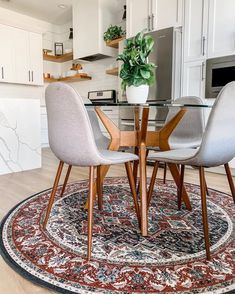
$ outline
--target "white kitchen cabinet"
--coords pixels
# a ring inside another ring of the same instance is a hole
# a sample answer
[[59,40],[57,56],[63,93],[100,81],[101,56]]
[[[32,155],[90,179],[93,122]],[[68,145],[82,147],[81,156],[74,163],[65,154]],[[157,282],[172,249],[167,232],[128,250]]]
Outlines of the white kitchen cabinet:
[[135,35],[139,32],[144,30],[147,32],[149,32],[169,27],[176,27],[182,25],[183,5],[183,0],[127,0],[127,37],[131,37]]
[[169,27],[177,27],[182,25],[183,9],[183,0],[151,0],[151,8],[152,14],[151,18],[152,22],[152,30],[157,30]]
[[184,60],[185,62],[189,61],[193,61],[205,59],[207,54],[207,38],[208,16],[208,0],[185,0],[185,5],[184,28]]
[[37,85],[43,85],[43,70],[42,47],[42,37],[40,34],[34,33],[19,29],[15,29],[15,53],[16,57],[15,61],[16,79],[16,83],[24,84]]
[[5,82],[22,84],[39,85],[43,85],[43,67],[42,44],[42,35],[11,27],[3,25],[0,25],[0,36],[1,40],[5,40],[1,43],[0,50],[0,82]]
[[15,42],[14,46],[15,54],[15,82],[21,84],[30,84],[30,74],[31,76],[30,70],[29,49],[29,34],[27,31],[19,29],[14,29],[14,38]]
[[29,35],[29,61],[30,59],[29,65],[29,69],[31,72],[31,84],[38,85],[43,85],[43,63],[42,44],[42,35],[36,33],[30,32]]
[[117,51],[112,48],[107,46],[103,39],[103,34],[112,23],[113,25],[117,23],[117,5],[116,1],[112,0],[75,0],[73,3],[73,33],[74,31],[73,45],[74,59],[83,59],[91,61],[103,57],[116,57]]
[[0,82],[11,82],[14,78],[14,65],[13,61],[14,59],[14,55],[13,38],[9,38],[12,32],[11,28],[7,26],[0,24],[0,38],[1,42],[0,49]]
[[195,96],[203,98],[205,98],[205,84],[206,62],[202,60],[200,61],[190,62],[184,63],[183,72],[183,84],[182,95],[185,96]]
[[235,54],[235,0],[209,0],[209,15],[208,46],[208,57],[210,58],[231,55]]
[[129,38],[134,36],[139,32],[144,30],[147,31],[145,32],[150,31],[150,26],[151,18],[150,13],[151,15],[150,8],[150,0],[127,0],[127,24],[126,22],[127,38]]

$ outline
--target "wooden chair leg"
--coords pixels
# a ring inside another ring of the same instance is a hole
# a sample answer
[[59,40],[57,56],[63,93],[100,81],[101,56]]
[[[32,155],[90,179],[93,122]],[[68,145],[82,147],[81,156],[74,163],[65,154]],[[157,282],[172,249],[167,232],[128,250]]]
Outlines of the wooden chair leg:
[[93,215],[94,199],[93,195],[94,183],[94,178],[95,166],[94,168],[93,166],[89,168],[89,183],[88,202],[88,232],[87,251],[87,259],[89,262],[91,258],[92,244],[92,239],[93,221]]
[[53,188],[50,197],[49,202],[47,208],[46,214],[43,223],[43,229],[45,230],[50,214],[54,200],[56,193],[59,182],[63,167],[64,163],[65,162],[60,161],[57,171],[53,186]]
[[136,189],[134,178],[133,172],[132,171],[131,162],[126,162],[125,165],[127,175],[129,183],[133,198],[136,212],[139,224],[139,227],[141,224],[140,213],[138,201]]
[[61,192],[61,197],[63,195],[68,181],[72,167],[72,165],[69,165],[68,168],[64,182]]
[[166,162],[165,164],[164,162],[164,169],[163,182],[165,185],[166,181],[167,167],[167,166]]
[[184,180],[184,176],[185,166],[183,165],[181,165],[180,178],[180,183],[178,191],[178,210],[181,210],[182,202],[182,195]]
[[224,165],[226,173],[230,188],[234,203],[235,203],[235,191],[234,184],[230,168],[228,163],[227,163]]
[[205,168],[201,167],[199,169],[200,179],[200,183],[201,197],[202,213],[203,225],[205,244],[206,250],[206,254],[207,260],[210,260],[211,258],[210,254],[210,250],[209,231],[208,221],[207,210],[206,196],[205,181],[205,176],[204,169]]
[[102,210],[103,208],[103,183],[101,179],[101,174],[100,170],[101,166],[98,166],[97,169],[97,177],[96,182],[97,188],[98,202],[98,206],[99,210]]
[[152,198],[152,195],[153,191],[156,178],[159,165],[159,163],[157,160],[154,165],[154,166],[151,179],[148,192],[147,197],[147,205],[149,208],[150,204]]

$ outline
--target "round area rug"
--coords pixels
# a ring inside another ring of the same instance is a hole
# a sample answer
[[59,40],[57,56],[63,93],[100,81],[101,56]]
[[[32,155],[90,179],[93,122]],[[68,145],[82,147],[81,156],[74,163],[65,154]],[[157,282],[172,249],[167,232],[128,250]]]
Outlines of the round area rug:
[[149,213],[149,237],[142,237],[139,230],[127,178],[110,178],[105,180],[104,187],[104,207],[102,213],[95,205],[94,216],[93,245],[92,259],[89,264],[86,260],[87,236],[87,212],[83,208],[87,195],[87,181],[69,184],[63,197],[57,196],[46,231],[42,230],[42,221],[50,194],[50,190],[44,191],[28,198],[12,209],[2,221],[0,231],[0,245],[1,253],[6,262],[15,270],[31,281],[60,293],[189,293],[234,293],[235,259],[234,223],[235,208],[231,196],[211,189],[208,198],[208,207],[212,260],[206,262],[205,257],[201,212],[200,190],[198,186],[190,184],[185,184],[193,207],[192,213],[183,208],[181,212],[177,210],[177,192],[174,182],[168,181],[165,185],[161,181],[157,181]]

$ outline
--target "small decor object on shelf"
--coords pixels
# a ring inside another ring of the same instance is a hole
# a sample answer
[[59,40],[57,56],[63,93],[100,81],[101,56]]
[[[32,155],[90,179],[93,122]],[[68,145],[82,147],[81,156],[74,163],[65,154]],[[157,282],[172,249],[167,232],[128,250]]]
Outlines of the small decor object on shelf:
[[121,26],[111,25],[110,26],[104,34],[104,41],[108,42],[109,41],[123,37],[125,35],[125,31],[123,30]]
[[146,103],[148,96],[149,86],[153,85],[155,80],[154,78],[155,74],[154,70],[156,66],[152,63],[148,63],[148,56],[152,51],[154,44],[154,39],[149,35],[145,35],[142,31],[134,37],[125,41],[125,47],[122,53],[118,56],[117,60],[123,61],[120,72],[120,77],[122,80],[122,87],[126,92],[128,102],[136,104],[142,103]]
[[124,10],[122,20],[126,20],[126,5],[124,5]]
[[70,32],[69,37],[70,40],[73,39],[73,28],[70,28]]
[[52,50],[48,49],[43,49],[43,54],[48,55],[48,53],[52,53]]
[[63,43],[55,43],[55,56],[62,56],[63,54]]

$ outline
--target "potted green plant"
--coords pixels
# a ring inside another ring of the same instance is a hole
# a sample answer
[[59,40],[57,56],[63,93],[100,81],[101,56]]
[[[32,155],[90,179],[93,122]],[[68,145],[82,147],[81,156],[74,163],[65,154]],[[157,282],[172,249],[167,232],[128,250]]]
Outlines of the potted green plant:
[[120,38],[125,35],[125,30],[124,32],[121,26],[111,25],[110,26],[107,30],[108,31],[104,32],[104,41],[108,42],[113,40],[116,39]]
[[125,46],[123,52],[118,56],[117,60],[123,61],[120,72],[120,77],[122,80],[122,86],[123,90],[126,90],[127,99],[129,103],[145,103],[148,97],[149,90],[149,86],[153,85],[155,80],[155,64],[148,62],[148,55],[153,51],[154,42],[153,38],[149,35],[145,35],[141,32],[134,37],[125,41]]

